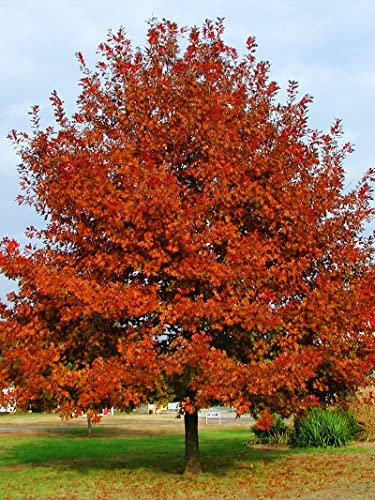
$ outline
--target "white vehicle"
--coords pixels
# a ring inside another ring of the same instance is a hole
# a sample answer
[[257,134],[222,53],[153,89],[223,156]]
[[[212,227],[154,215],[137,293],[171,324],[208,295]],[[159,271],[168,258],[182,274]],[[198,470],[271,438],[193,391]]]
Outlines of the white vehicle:
[[172,402],[167,404],[167,410],[170,411],[179,411],[180,409],[180,403],[178,402]]

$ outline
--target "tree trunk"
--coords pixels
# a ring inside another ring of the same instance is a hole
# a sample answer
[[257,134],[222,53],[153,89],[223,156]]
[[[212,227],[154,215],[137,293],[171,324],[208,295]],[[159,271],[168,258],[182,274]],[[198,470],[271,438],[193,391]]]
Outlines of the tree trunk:
[[201,473],[201,468],[199,458],[198,424],[198,413],[196,412],[190,414],[186,412],[184,416],[185,432],[185,462],[184,475],[197,475]]
[[91,420],[89,416],[87,416],[88,432],[88,436],[91,437],[92,435],[92,424]]

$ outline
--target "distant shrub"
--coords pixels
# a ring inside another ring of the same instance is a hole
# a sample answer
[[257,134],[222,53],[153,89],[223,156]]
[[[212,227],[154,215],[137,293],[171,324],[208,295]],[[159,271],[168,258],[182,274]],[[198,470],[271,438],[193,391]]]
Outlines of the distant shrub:
[[295,429],[294,444],[298,447],[338,447],[346,445],[357,436],[360,429],[355,417],[351,412],[337,409],[327,409],[315,408],[309,412],[306,417],[295,420]]
[[375,382],[373,384],[364,389],[360,389],[356,394],[350,406],[350,410],[354,415],[360,427],[359,439],[369,441],[375,441]]
[[265,426],[261,424],[256,423],[252,430],[252,435],[251,440],[254,444],[256,443],[269,444],[289,444],[291,440],[291,436],[292,432],[288,427],[280,416],[281,415],[272,415],[269,425]]

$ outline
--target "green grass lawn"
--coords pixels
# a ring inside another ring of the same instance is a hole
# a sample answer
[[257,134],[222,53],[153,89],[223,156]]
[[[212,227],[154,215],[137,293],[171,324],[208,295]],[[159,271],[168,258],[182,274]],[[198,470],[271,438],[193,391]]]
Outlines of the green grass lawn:
[[248,430],[243,428],[203,428],[200,433],[202,467],[204,473],[196,479],[187,479],[182,474],[184,447],[184,435],[180,432],[144,435],[135,431],[131,434],[109,427],[95,427],[93,438],[87,438],[84,427],[76,429],[58,429],[46,435],[1,435],[0,440],[0,499],[35,498],[67,498],[71,499],[92,498],[98,499],[117,498],[254,498],[305,498],[374,498],[375,446],[354,446],[334,451],[297,450],[265,450],[248,448],[245,444],[248,436]]

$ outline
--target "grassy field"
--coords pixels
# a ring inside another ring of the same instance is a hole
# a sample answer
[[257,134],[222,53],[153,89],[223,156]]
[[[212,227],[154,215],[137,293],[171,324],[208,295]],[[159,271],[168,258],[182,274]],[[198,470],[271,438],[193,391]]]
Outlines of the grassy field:
[[335,451],[250,449],[246,445],[248,425],[201,425],[201,450],[203,474],[192,481],[181,476],[184,448],[183,424],[171,417],[137,416],[113,417],[96,427],[92,438],[85,437],[86,429],[83,420],[80,427],[62,425],[55,416],[26,415],[14,417],[0,416],[0,428],[10,427],[16,432],[0,434],[0,499],[36,498],[72,499],[109,499],[228,498],[251,498],[368,499],[375,498],[375,444],[357,445]]

